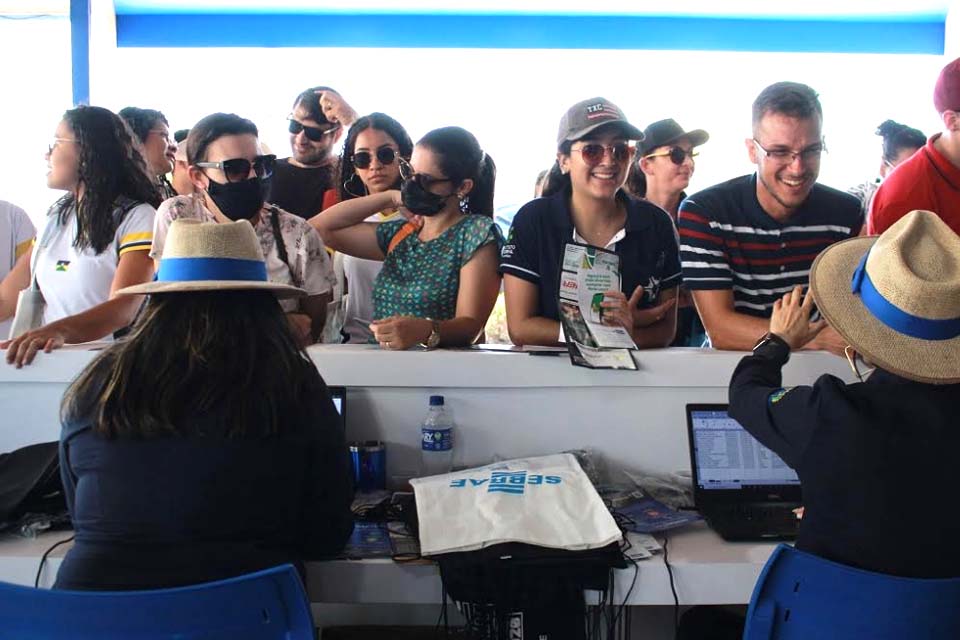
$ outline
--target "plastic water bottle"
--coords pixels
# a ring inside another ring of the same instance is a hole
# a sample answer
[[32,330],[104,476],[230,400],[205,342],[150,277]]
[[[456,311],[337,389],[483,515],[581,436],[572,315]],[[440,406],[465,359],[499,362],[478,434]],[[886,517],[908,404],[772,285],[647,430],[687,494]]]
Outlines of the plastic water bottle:
[[444,397],[439,395],[430,396],[429,402],[430,406],[429,411],[421,427],[421,455],[422,471],[424,475],[436,475],[451,472],[453,457],[453,422],[451,416],[444,408]]

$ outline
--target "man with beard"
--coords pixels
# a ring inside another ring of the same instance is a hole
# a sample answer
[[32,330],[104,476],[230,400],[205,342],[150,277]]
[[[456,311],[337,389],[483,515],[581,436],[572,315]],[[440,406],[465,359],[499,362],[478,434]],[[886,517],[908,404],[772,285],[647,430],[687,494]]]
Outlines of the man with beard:
[[[757,172],[716,185],[687,198],[680,206],[678,222],[684,283],[691,292],[714,349],[749,350],[769,329],[769,321],[775,301],[798,285],[807,287],[811,265],[818,254],[830,244],[858,235],[862,224],[859,201],[853,196],[817,183],[821,156],[825,149],[822,134],[822,108],[815,90],[803,84],[782,81],[765,88],[753,103],[753,136],[745,140],[750,161],[757,165]],[[808,349],[825,349],[841,355],[845,342],[829,327],[803,346]]]
[[336,190],[337,160],[332,151],[344,133],[356,119],[356,113],[337,92],[328,87],[320,86],[304,90],[295,101],[288,122],[292,156],[277,161],[274,173],[272,191],[274,203],[280,208],[303,218],[310,218],[337,201]]

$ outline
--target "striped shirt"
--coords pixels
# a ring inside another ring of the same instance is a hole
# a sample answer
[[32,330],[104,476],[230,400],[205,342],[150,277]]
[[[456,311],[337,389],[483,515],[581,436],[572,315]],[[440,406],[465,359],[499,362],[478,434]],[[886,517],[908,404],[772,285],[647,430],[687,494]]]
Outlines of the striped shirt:
[[853,196],[816,183],[805,202],[786,223],[780,223],[763,211],[756,194],[756,174],[739,177],[704,190],[684,200],[680,207],[678,220],[681,260],[684,283],[691,290],[732,290],[736,312],[759,317],[769,317],[775,301],[795,286],[808,284],[810,267],[819,253],[833,243],[858,235],[862,221],[859,201]]

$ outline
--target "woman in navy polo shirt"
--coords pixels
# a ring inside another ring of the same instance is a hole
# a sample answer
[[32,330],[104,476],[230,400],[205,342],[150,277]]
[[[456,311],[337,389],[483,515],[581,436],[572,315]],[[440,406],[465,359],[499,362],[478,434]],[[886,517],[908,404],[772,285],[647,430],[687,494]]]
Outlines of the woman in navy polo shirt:
[[606,321],[624,326],[640,348],[668,347],[676,330],[676,296],[681,277],[676,234],[669,216],[655,205],[629,197],[622,189],[633,152],[627,141],[643,139],[643,133],[628,122],[620,109],[601,97],[574,104],[562,118],[558,136],[558,154],[544,196],[525,205],[517,214],[502,252],[500,269],[503,274],[509,335],[515,344],[552,345],[561,340],[557,298],[560,266],[565,244],[574,241],[609,249],[621,256],[621,291],[607,291],[604,301]]

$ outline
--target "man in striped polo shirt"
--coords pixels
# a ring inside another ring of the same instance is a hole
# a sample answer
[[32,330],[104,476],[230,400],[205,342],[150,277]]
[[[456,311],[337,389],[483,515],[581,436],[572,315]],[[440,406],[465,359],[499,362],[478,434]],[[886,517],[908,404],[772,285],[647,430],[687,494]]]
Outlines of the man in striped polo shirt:
[[[807,85],[783,81],[765,88],[753,103],[753,136],[746,139],[747,152],[758,171],[714,186],[689,197],[681,204],[678,221],[684,284],[690,289],[714,349],[749,350],[767,332],[774,302],[797,285],[807,286],[811,264],[821,250],[838,241],[858,235],[862,223],[858,200],[851,195],[816,183],[824,144],[822,136],[822,109],[817,94]],[[842,353],[844,342],[829,326],[804,347]]]

